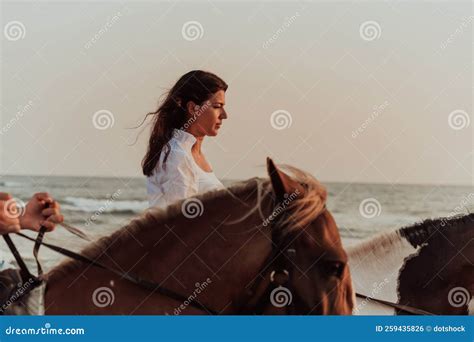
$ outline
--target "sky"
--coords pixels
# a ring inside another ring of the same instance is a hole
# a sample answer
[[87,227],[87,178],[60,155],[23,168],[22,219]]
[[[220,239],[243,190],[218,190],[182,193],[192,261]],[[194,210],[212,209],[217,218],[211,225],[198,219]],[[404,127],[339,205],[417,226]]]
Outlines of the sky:
[[265,158],[269,156],[279,163],[286,163],[307,170],[324,182],[342,182],[446,184],[474,184],[472,92],[472,26],[472,2],[348,2],[233,2],[229,1],[167,2],[100,2],[2,1],[0,132],[0,174],[20,175],[140,176],[150,126],[134,129],[148,112],[156,109],[161,95],[183,74],[196,68],[215,72],[230,85],[225,97],[228,117],[218,136],[204,139],[203,152],[220,179],[242,179],[265,175]]

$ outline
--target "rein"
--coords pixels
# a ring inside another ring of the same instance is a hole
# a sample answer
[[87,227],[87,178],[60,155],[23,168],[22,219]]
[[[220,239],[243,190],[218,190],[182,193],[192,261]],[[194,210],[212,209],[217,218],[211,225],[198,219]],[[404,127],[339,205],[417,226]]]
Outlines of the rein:
[[356,293],[356,296],[365,300],[373,301],[393,308],[403,312],[415,315],[434,315],[434,314],[423,310],[405,305],[383,300],[360,294],[361,293]]
[[[294,257],[296,250],[291,247],[292,239],[288,238],[282,241],[274,226],[279,222],[276,220],[272,222],[272,251],[265,260],[258,274],[269,273],[269,283],[263,290],[259,290],[263,280],[268,277],[262,277],[253,283],[250,292],[245,303],[238,305],[240,314],[250,313],[262,314],[267,307],[272,296],[278,290],[289,291],[292,297],[287,305],[277,306],[273,303],[275,307],[284,309],[291,314],[295,312],[295,300],[301,306],[305,305],[304,300],[292,288],[291,281],[293,272],[289,261]],[[58,253],[83,263],[110,271],[116,275],[150,291],[157,292],[165,296],[181,302],[188,301],[190,306],[207,312],[213,315],[218,315],[218,312],[196,301],[158,284],[128,273],[123,272],[65,248],[43,242],[43,238],[46,231],[42,226],[35,240],[21,232],[16,234],[35,243],[33,251],[38,270],[38,276],[33,275],[29,270],[13,242],[8,234],[2,235],[20,268],[20,272],[23,282],[33,278],[33,285],[21,295],[24,296],[43,282],[43,271],[38,256],[39,250],[42,245]],[[416,308],[371,297],[356,293],[357,297],[376,302],[409,314],[418,315],[433,315],[433,314]],[[89,237],[79,229],[65,224],[61,224],[66,230],[83,239],[90,241]],[[273,266],[270,272],[266,270]],[[281,214],[276,217],[281,219]]]
[[[18,233],[16,234],[31,241],[35,241],[35,247],[37,244],[42,245],[63,255],[81,262],[104,269],[113,273],[118,276],[127,280],[135,284],[152,291],[157,292],[180,302],[189,301],[189,298],[181,295],[173,291],[163,287],[156,283],[148,281],[137,276],[122,272],[89,258],[77,253],[61,247],[43,242],[39,242],[38,238],[34,239],[22,233]],[[199,309],[207,311],[215,315],[217,312],[195,301],[190,301],[189,305]]]

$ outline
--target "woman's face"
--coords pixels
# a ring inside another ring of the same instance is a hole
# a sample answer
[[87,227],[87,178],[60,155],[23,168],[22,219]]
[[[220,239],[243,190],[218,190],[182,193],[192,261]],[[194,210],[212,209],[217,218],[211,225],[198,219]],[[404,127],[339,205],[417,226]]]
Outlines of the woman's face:
[[225,104],[225,93],[223,90],[219,90],[211,96],[211,98],[199,106],[197,106],[191,102],[188,103],[188,112],[191,114],[189,120],[190,125],[188,131],[196,136],[216,136],[223,122],[223,120],[227,118],[227,114],[224,108]]

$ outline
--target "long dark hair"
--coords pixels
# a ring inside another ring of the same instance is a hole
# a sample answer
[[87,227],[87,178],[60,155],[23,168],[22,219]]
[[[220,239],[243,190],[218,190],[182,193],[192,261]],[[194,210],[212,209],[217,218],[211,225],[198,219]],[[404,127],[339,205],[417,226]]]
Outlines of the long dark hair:
[[[169,146],[169,142],[172,137],[174,128],[182,128],[185,124],[188,117],[187,105],[190,100],[197,105],[201,105],[211,97],[215,93],[220,90],[227,91],[228,85],[220,78],[212,73],[200,70],[194,70],[183,75],[169,91],[164,100],[155,112],[148,113],[146,117],[154,114],[153,125],[146,154],[142,161],[142,168],[144,176],[151,176],[162,151],[165,146]],[[170,152],[168,147],[163,161],[165,162]]]

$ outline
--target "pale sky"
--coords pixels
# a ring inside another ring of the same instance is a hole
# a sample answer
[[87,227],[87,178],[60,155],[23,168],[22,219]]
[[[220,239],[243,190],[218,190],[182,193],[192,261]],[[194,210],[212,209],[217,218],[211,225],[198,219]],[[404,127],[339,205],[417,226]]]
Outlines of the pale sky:
[[[240,179],[264,175],[264,163],[267,156],[309,171],[322,181],[408,183],[473,184],[473,154],[472,75],[473,14],[471,2],[282,2],[278,3],[213,1],[189,2],[52,2],[48,1],[2,3],[0,159],[0,174],[119,176],[141,176],[140,163],[146,149],[148,127],[131,147],[139,131],[127,129],[139,123],[147,112],[155,110],[159,96],[183,74],[193,69],[213,71],[229,84],[226,99],[229,117],[217,137],[205,139],[203,150],[219,178]],[[99,117],[111,120],[92,120]]]

